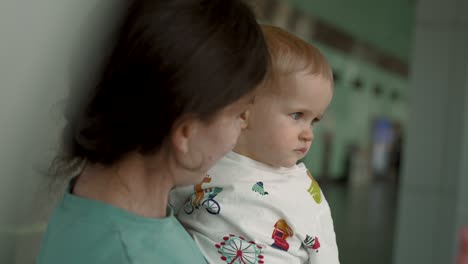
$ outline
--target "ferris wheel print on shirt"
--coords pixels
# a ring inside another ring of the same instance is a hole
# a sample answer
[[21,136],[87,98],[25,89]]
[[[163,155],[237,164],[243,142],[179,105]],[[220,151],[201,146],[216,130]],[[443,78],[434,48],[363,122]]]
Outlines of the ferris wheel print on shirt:
[[220,255],[220,259],[225,263],[232,264],[262,264],[266,262],[264,262],[263,247],[259,245],[252,241],[247,241],[242,237],[231,234],[228,236],[224,236],[222,241],[215,245]]

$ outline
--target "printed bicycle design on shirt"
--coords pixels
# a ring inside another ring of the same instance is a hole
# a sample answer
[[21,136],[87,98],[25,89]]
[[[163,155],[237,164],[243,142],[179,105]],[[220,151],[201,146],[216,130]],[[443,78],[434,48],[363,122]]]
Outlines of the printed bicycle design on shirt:
[[211,182],[211,178],[208,174],[202,181],[202,182],[194,186],[195,193],[191,197],[184,207],[184,211],[188,214],[191,214],[195,209],[199,209],[200,205],[205,208],[209,213],[214,214],[219,214],[221,208],[218,202],[214,199],[223,189],[220,187],[214,187],[203,189],[201,187],[203,183],[207,183]]
[[258,245],[252,241],[247,241],[242,237],[231,234],[228,236],[223,237],[223,241],[214,246],[218,249],[218,253],[221,255],[221,259],[227,263],[232,264],[261,264],[265,263],[263,259],[262,250],[263,247]]

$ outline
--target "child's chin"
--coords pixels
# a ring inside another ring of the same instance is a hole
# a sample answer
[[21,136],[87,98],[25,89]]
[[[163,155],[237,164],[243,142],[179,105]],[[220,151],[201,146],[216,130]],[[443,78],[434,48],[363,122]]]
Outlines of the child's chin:
[[292,167],[297,164],[297,161],[299,160],[291,160],[283,162],[283,164],[279,167],[285,167],[287,168]]

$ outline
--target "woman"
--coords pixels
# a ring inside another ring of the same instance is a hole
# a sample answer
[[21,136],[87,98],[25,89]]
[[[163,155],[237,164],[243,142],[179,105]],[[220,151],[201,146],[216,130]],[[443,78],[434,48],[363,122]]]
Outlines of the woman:
[[54,211],[43,239],[38,260],[38,264],[78,263],[206,263],[189,236],[174,217],[167,201],[170,190],[175,186],[198,183],[214,163],[233,148],[241,129],[241,117],[252,99],[254,90],[267,72],[268,54],[262,34],[251,10],[239,0],[174,0],[168,1],[140,0],[133,1],[124,20],[111,57],[96,88],[90,94],[89,100],[67,124],[64,151],[54,166],[57,178],[70,176],[79,167],[79,174],[71,180],[68,190]]

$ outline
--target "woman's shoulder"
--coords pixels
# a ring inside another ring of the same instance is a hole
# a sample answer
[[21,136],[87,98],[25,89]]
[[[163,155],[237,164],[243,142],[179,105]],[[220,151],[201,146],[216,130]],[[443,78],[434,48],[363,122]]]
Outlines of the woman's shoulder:
[[[67,193],[57,207],[51,219],[42,243],[38,264],[47,263],[76,263],[67,261],[71,258],[78,263],[151,263],[157,262],[166,263],[205,263],[203,257],[191,238],[171,213],[167,217],[159,219],[145,218],[107,204],[81,198]],[[196,262],[197,256],[200,261]]]
[[85,263],[112,263],[123,264],[131,263],[126,256],[118,231],[113,227],[94,223],[91,221],[86,221],[86,218],[80,219],[75,219],[63,217],[60,213],[56,211],[50,221],[42,241],[37,264],[43,264],[68,263],[72,264]]
[[122,230],[121,238],[131,263],[160,263],[193,263],[197,264],[202,263],[206,263],[200,251],[190,236],[174,217],[170,216],[156,229],[145,229],[131,230],[133,229]]

